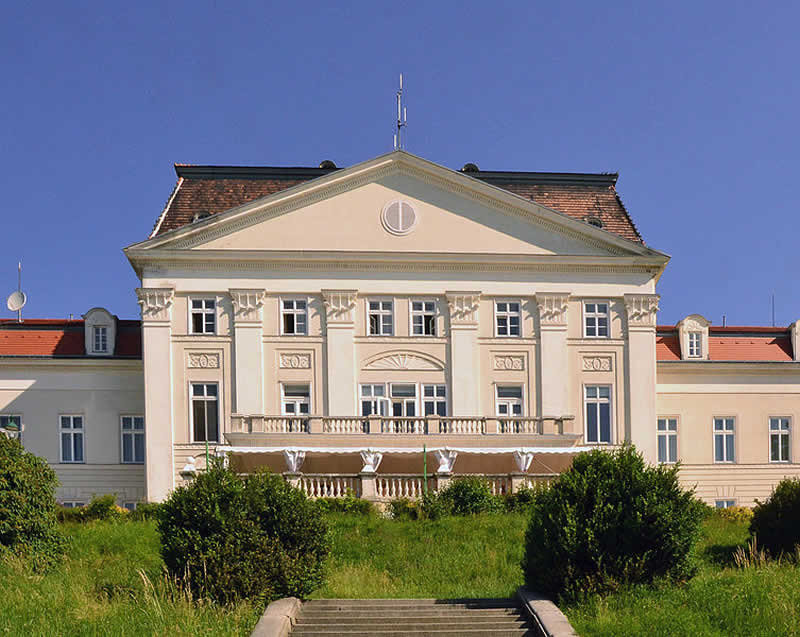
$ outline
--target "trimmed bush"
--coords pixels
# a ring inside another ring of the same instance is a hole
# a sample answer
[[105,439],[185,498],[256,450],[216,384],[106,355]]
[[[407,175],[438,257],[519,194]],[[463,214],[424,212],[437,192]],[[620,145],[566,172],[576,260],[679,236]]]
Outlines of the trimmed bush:
[[724,520],[739,523],[749,523],[753,518],[754,514],[752,509],[747,507],[734,506],[725,508],[715,509],[713,514]]
[[139,502],[134,510],[129,513],[128,519],[132,521],[157,520],[161,505],[157,502]]
[[13,553],[23,556],[36,570],[44,570],[51,566],[63,555],[65,540],[58,531],[54,493],[58,483],[56,475],[45,460],[25,451],[20,442],[0,434],[0,553]]
[[303,493],[287,484],[281,476],[263,471],[242,478],[216,460],[208,470],[199,474],[190,485],[176,489],[160,507],[158,525],[162,543],[162,556],[170,573],[188,586],[196,597],[227,603],[248,599],[263,603],[286,596],[305,597],[322,583],[324,561],[330,549],[325,520],[321,509]]
[[499,499],[492,494],[490,485],[488,481],[478,476],[466,476],[453,479],[440,493],[440,497],[451,514],[458,515],[469,515],[481,513],[496,512],[502,509],[502,505]]
[[367,500],[357,498],[353,492],[348,490],[344,498],[319,498],[315,501],[320,508],[325,513],[341,513],[353,515],[369,515],[375,512],[374,506]]
[[779,482],[770,496],[764,503],[757,502],[750,525],[750,534],[756,537],[759,546],[768,550],[771,556],[778,557],[782,553],[793,553],[800,542],[800,479],[793,479],[785,478]]
[[651,583],[661,577],[675,582],[689,579],[696,570],[693,547],[699,536],[703,510],[691,491],[682,491],[677,478],[678,466],[649,466],[634,448],[628,446],[611,452],[597,450],[577,455],[570,469],[562,474],[549,488],[536,494],[526,535],[526,550],[522,565],[527,585],[540,593],[568,602],[590,594],[611,592],[628,584]]
[[388,508],[387,508],[389,515],[392,519],[418,519],[419,515],[419,508],[416,503],[407,498],[401,497],[392,499],[388,504]]
[[529,511],[530,507],[534,504],[536,496],[538,492],[547,488],[547,484],[536,484],[534,488],[524,487],[520,488],[517,492],[507,494],[500,499],[506,512],[520,513],[524,513]]

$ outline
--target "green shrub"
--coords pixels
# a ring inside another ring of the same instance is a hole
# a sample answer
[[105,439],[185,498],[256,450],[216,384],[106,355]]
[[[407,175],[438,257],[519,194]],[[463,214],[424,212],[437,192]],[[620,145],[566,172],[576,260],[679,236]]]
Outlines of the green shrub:
[[355,495],[352,491],[348,490],[343,498],[319,498],[315,501],[322,511],[326,513],[340,513],[358,515],[368,515],[374,513],[374,506],[367,500],[355,497]]
[[208,470],[199,474],[189,485],[176,489],[160,507],[158,525],[162,543],[162,556],[170,573],[190,587],[195,596],[223,603],[249,599],[262,603],[286,596],[305,597],[322,583],[324,561],[330,550],[326,523],[321,509],[303,493],[287,484],[281,476],[264,472],[242,477],[215,461]]
[[85,521],[84,515],[85,511],[85,506],[77,507],[65,507],[58,504],[56,512],[56,515],[58,522],[66,522],[79,523]]
[[161,504],[157,502],[139,502],[134,510],[130,512],[128,519],[132,521],[137,521],[154,520],[158,519]]
[[562,474],[550,487],[536,494],[526,535],[526,550],[522,565],[527,585],[541,593],[567,601],[577,599],[589,594],[610,592],[628,584],[649,583],[661,578],[679,582],[688,578],[696,571],[693,547],[699,536],[702,509],[692,492],[682,490],[677,479],[678,466],[648,466],[634,448],[627,446],[611,452],[597,450],[577,455],[570,469]]
[[480,476],[467,476],[453,479],[440,493],[440,497],[449,507],[450,512],[455,515],[468,515],[499,511],[502,507],[500,500],[492,494],[489,482]]
[[502,497],[502,501],[503,507],[507,512],[522,513],[528,512],[530,508],[534,503],[538,492],[547,488],[547,484],[536,484],[533,488],[525,487],[520,488],[514,493],[509,493]]
[[754,517],[753,509],[746,507],[735,506],[726,508],[714,509],[714,515],[724,520],[739,523],[749,523]]
[[389,514],[392,519],[418,519],[420,514],[420,509],[417,503],[407,498],[401,498],[393,498],[388,504],[388,510]]
[[763,548],[767,549],[772,557],[777,557],[782,553],[793,553],[796,547],[800,542],[800,479],[793,479],[785,478],[779,482],[770,496],[765,502],[757,502],[750,525],[750,533],[757,538],[758,544]]
[[444,497],[442,492],[428,491],[422,495],[418,503],[416,519],[422,519],[437,520],[447,516],[452,515],[452,501]]
[[51,566],[63,555],[65,541],[58,530],[56,514],[57,505],[54,496],[58,481],[55,473],[44,460],[26,451],[18,441],[0,434],[0,553],[14,553],[25,557],[35,569],[43,570]]

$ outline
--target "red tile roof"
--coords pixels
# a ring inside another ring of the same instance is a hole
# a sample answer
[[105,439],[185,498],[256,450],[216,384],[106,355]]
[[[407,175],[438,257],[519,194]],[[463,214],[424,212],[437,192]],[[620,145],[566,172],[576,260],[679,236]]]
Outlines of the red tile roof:
[[[780,328],[745,326],[737,326],[715,327],[709,329],[708,345],[709,361],[771,362],[792,362],[793,358],[790,329]],[[681,360],[681,355],[677,328],[673,326],[659,326],[656,341],[656,358],[661,362]]]
[[[198,216],[213,215],[305,182],[328,174],[336,169],[314,168],[207,166],[190,166],[175,164],[178,180],[164,210],[157,220],[151,237],[189,224]],[[624,238],[639,242],[644,242],[616,192],[617,174],[549,173],[477,171],[465,174],[582,221],[597,220],[605,230]]]
[[[21,324],[12,319],[0,319],[0,357],[28,357],[65,358],[88,357],[85,351],[84,320],[36,319],[25,319]],[[114,358],[142,358],[142,353],[140,320],[118,320]]]

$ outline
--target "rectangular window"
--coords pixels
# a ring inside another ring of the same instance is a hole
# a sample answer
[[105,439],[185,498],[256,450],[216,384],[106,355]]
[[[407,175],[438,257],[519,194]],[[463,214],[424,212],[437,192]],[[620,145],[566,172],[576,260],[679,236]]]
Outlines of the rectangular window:
[[21,417],[20,415],[0,414],[0,428],[6,435],[10,434],[11,437],[21,440],[22,438],[21,434],[22,424]]
[[714,446],[714,458],[715,462],[735,462],[734,433],[734,418],[714,418],[713,422]]
[[193,442],[219,442],[219,418],[218,387],[217,383],[191,383],[191,406]]
[[284,384],[282,387],[282,414],[290,416],[307,416],[310,412],[310,387],[306,384]]
[[122,506],[127,510],[130,512],[135,511],[137,507],[137,502],[127,501],[129,502],[124,502]]
[[658,462],[664,464],[671,464],[677,462],[677,418],[659,418],[657,424]]
[[598,338],[605,338],[609,337],[609,307],[607,303],[599,302],[584,302],[584,324],[585,328],[584,333],[585,337]]
[[611,443],[611,435],[610,386],[585,386],[586,437],[587,442],[594,443]]
[[93,351],[97,353],[104,353],[108,351],[107,332],[107,327],[95,326],[93,329]]
[[65,508],[77,508],[85,506],[85,502],[79,501],[63,501],[62,503],[61,501],[61,506]]
[[501,418],[506,418],[518,416],[522,416],[523,410],[523,390],[522,386],[512,386],[498,385],[496,388],[496,415]]
[[715,508],[720,509],[730,508],[736,506],[734,499],[721,499],[719,500],[715,500]]
[[495,318],[496,336],[521,336],[521,310],[519,302],[515,302],[495,301]]
[[424,416],[432,416],[447,417],[447,398],[446,385],[442,384],[426,384],[422,386],[423,404]]
[[690,332],[688,335],[688,357],[693,358],[698,358],[702,357],[702,334],[699,332]]
[[144,463],[145,457],[145,441],[144,420],[144,416],[121,416],[121,423],[122,463],[132,463],[137,464]]
[[215,299],[191,299],[190,307],[191,307],[190,325],[192,334],[216,334],[216,303]]
[[83,417],[79,415],[61,415],[60,420],[61,454],[61,463],[84,463],[84,424]]
[[415,384],[407,384],[391,383],[390,390],[391,414],[394,417],[417,417],[416,392],[417,388]]
[[436,336],[436,306],[435,301],[429,300],[412,300],[411,305],[412,331],[412,335]]
[[369,335],[391,336],[393,333],[393,300],[369,300],[368,305]]
[[377,415],[384,416],[388,416],[388,401],[384,384],[365,384],[360,387],[361,416]]
[[770,462],[790,462],[790,422],[788,417],[770,417],[769,422],[770,448]]
[[281,315],[282,333],[285,335],[307,335],[307,301],[296,299],[283,299],[281,302]]

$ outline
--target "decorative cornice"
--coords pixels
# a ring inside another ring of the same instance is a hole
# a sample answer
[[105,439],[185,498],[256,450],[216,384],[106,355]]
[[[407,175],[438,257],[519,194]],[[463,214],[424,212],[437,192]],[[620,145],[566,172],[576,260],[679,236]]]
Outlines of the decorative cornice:
[[480,292],[463,292],[449,291],[445,293],[449,309],[451,325],[477,325],[478,321],[478,313],[480,302]]
[[143,321],[169,321],[171,318],[171,310],[174,298],[174,288],[136,288],[136,292],[141,311]]
[[537,292],[535,296],[539,310],[540,326],[566,326],[568,315],[568,304],[570,296],[569,292],[557,293],[549,293]]
[[231,297],[234,313],[234,318],[235,322],[248,321],[256,322],[261,320],[260,311],[263,305],[265,298],[267,292],[263,289],[229,289],[229,293]]
[[660,296],[653,294],[624,294],[624,300],[627,312],[628,327],[650,327],[655,328]]
[[354,322],[355,318],[355,310],[358,294],[357,290],[339,290],[323,289],[321,291],[323,299],[323,304],[326,310],[326,319],[328,324],[349,324]]

